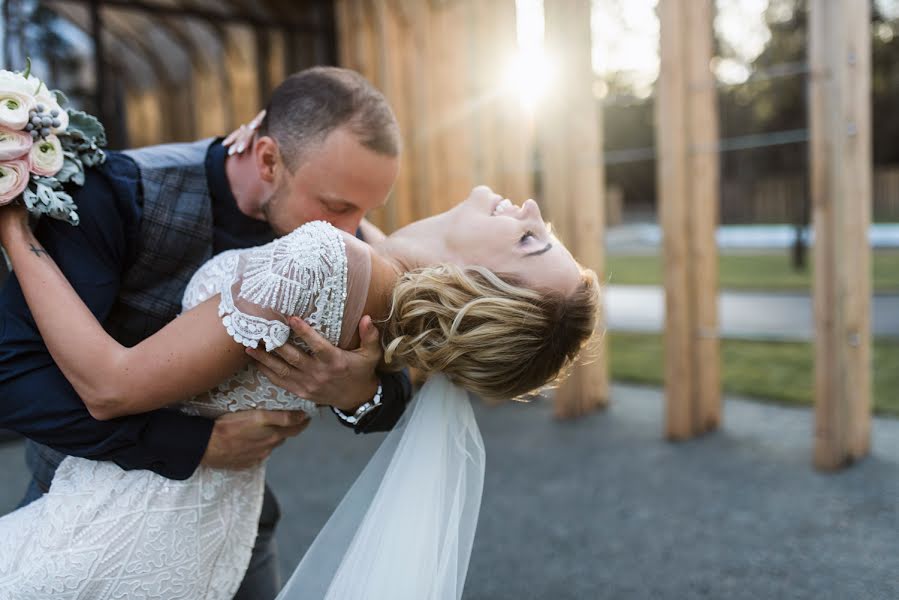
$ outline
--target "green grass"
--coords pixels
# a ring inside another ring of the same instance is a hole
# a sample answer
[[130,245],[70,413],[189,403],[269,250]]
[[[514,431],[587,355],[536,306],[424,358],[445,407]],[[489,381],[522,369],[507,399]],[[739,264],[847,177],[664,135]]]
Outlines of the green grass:
[[[719,259],[719,284],[722,289],[744,290],[809,291],[811,283],[811,268],[801,272],[793,270],[788,250],[777,253],[739,254],[720,254]],[[659,255],[608,255],[606,265],[607,281],[613,285],[662,285],[662,261]],[[877,250],[872,253],[873,271],[873,290],[880,293],[899,292],[899,250]]]
[[[736,340],[723,340],[721,346],[723,391],[786,404],[809,406],[813,405],[813,346],[808,343],[759,342]],[[660,335],[615,333],[609,332],[609,353],[612,378],[616,380],[658,385],[663,384],[662,339]],[[873,391],[874,411],[882,415],[899,416],[899,341],[887,340],[875,340],[873,348]]]

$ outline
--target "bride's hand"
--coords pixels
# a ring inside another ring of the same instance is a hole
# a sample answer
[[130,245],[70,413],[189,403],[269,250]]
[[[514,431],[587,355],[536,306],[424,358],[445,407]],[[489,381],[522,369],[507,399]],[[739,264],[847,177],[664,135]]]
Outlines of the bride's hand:
[[246,150],[253,138],[258,128],[265,116],[266,111],[262,109],[249,124],[241,124],[238,129],[231,132],[222,142],[224,147],[228,149],[228,155],[240,154]]

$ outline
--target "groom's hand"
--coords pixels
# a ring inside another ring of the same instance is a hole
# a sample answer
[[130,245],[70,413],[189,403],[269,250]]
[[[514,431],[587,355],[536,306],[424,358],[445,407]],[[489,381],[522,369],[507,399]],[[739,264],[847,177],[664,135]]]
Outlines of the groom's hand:
[[377,391],[378,379],[375,370],[380,361],[382,353],[378,333],[369,316],[361,320],[359,328],[361,347],[353,351],[344,351],[332,345],[301,319],[294,317],[288,320],[292,330],[311,350],[313,354],[307,354],[292,344],[285,344],[271,353],[254,349],[246,350],[257,362],[258,368],[278,387],[320,405],[327,405],[351,412],[366,401],[371,400]]
[[273,449],[281,444],[288,438],[299,434],[308,426],[310,417],[305,412],[291,411],[246,410],[227,414],[216,419],[206,451],[201,461],[203,465],[213,468],[236,469],[248,468],[256,465],[269,456]]

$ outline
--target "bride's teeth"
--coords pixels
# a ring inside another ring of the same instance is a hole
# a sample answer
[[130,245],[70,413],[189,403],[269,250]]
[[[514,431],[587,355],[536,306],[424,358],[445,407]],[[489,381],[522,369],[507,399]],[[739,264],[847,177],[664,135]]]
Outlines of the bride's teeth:
[[499,214],[503,212],[508,208],[513,208],[514,206],[509,199],[503,199],[498,203],[493,212],[494,215]]

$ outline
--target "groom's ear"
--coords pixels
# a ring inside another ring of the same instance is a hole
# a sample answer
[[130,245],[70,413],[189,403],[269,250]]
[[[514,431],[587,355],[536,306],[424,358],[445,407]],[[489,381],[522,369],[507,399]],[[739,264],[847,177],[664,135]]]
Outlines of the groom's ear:
[[256,165],[261,179],[268,183],[274,183],[276,179],[279,169],[283,168],[278,145],[274,139],[268,136],[263,136],[258,138],[255,142],[254,154],[256,159]]

